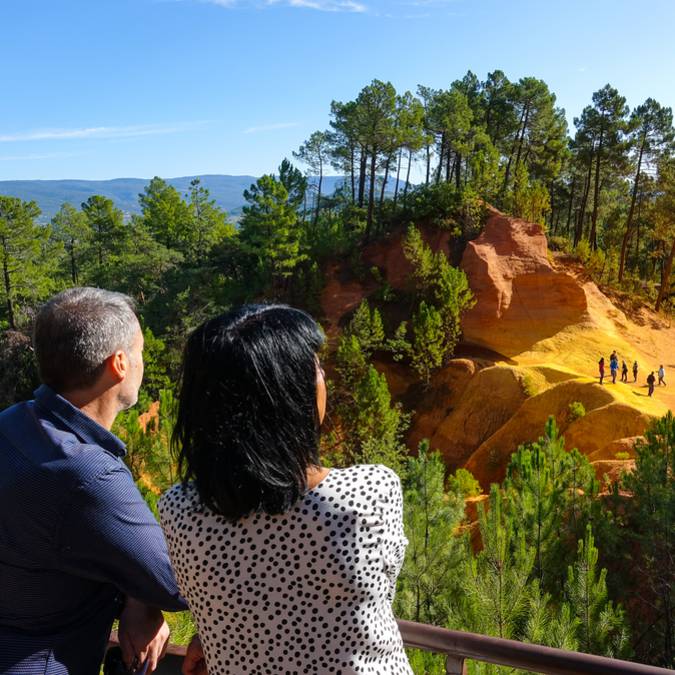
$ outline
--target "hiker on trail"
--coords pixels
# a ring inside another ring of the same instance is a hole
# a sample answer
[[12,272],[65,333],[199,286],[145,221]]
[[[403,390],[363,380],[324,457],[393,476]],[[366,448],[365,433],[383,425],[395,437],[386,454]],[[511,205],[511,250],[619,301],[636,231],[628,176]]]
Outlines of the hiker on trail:
[[648,391],[648,396],[650,397],[652,396],[654,391],[655,379],[654,372],[652,371],[647,378],[647,383],[649,388]]
[[605,373],[605,364],[604,357],[601,357],[601,358],[598,365],[599,367],[600,384],[603,384],[603,381]]
[[618,357],[615,350],[610,357],[610,371],[612,378],[612,383],[615,384],[619,366],[618,363]]
[[663,385],[666,386],[665,377],[665,373],[664,366],[660,365],[658,372],[658,383],[660,387],[663,383]]
[[634,383],[637,382],[638,370],[638,362],[636,361],[634,361],[632,368],[634,379]]
[[627,383],[628,379],[628,367],[625,361],[626,360],[622,361],[622,368],[621,381]]

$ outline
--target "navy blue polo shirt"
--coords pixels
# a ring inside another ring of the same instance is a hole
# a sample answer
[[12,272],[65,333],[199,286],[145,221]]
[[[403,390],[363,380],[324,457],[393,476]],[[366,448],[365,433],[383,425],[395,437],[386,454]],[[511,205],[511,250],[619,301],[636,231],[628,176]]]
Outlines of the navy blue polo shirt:
[[113,620],[118,615],[126,594],[152,606],[174,611],[186,608],[177,588],[161,529],[139,492],[123,460],[125,445],[109,432],[44,384],[36,391],[34,401],[20,403],[0,413],[0,673],[31,675],[97,675]]

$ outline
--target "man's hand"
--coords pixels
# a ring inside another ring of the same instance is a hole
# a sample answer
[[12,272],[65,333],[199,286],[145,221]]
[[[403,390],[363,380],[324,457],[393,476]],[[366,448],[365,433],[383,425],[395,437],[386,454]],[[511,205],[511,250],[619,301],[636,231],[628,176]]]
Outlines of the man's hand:
[[118,636],[124,662],[129,669],[138,669],[143,663],[148,662],[148,673],[154,672],[168,645],[170,632],[160,610],[150,607],[127,596],[125,606],[120,616]]
[[195,635],[192,639],[187,649],[186,655],[182,667],[182,675],[208,675],[203,650],[199,636]]

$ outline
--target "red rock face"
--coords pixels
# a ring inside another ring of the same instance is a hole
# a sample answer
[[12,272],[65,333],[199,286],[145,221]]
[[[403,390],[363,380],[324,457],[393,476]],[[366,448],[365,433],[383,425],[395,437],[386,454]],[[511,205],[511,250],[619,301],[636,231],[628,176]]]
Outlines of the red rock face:
[[505,356],[514,356],[528,349],[538,341],[553,335],[569,324],[576,323],[582,318],[587,308],[586,297],[582,287],[572,276],[554,270],[547,256],[547,241],[541,226],[505,216],[494,210],[482,234],[467,245],[461,264],[477,301],[475,306],[464,315],[462,322],[465,342],[485,347]]

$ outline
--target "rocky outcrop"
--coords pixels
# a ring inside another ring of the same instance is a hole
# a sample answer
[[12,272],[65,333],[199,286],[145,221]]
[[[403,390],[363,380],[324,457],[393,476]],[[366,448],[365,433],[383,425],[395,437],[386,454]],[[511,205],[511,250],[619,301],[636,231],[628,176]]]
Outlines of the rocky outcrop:
[[[653,398],[647,397],[643,377],[654,366],[665,361],[667,372],[675,371],[668,355],[675,353],[675,330],[655,317],[636,325],[633,309],[626,315],[587,275],[580,264],[548,253],[546,237],[541,227],[491,210],[483,234],[466,246],[461,263],[478,302],[463,318],[463,339],[456,358],[432,375],[431,385],[425,389],[407,364],[395,362],[386,354],[376,354],[375,365],[387,378],[393,398],[413,413],[406,441],[413,454],[422,438],[429,439],[432,448],[440,451],[450,472],[462,465],[472,471],[485,489],[502,479],[510,457],[520,444],[534,441],[543,434],[547,418],[553,414],[564,436],[567,449],[576,447],[593,461],[599,477],[631,468],[635,443],[651,419],[675,407],[675,388],[659,388]],[[361,250],[358,275],[352,260],[335,260],[325,267],[326,283],[321,300],[328,336],[335,338],[361,300],[388,285],[397,301],[378,301],[388,330],[410,318],[410,303],[400,301],[411,288],[411,268],[403,253],[403,230],[368,245]],[[598,359],[614,350],[628,362],[638,360],[641,369],[638,383],[599,386],[595,381]],[[421,235],[433,251],[443,251],[457,261],[457,242],[448,230],[420,226]],[[574,420],[570,403],[582,402],[587,415]]]
[[611,460],[618,459],[616,455],[625,456],[630,459],[636,458],[635,444],[640,440],[644,440],[643,436],[633,436],[612,441],[602,448],[593,452],[589,456],[589,460],[593,462],[601,460]]
[[429,437],[432,449],[439,449],[450,472],[462,466],[475,450],[503,426],[515,414],[527,397],[524,390],[522,374],[515,368],[508,366],[494,366],[477,371],[466,383],[459,394],[448,401],[449,405],[434,407],[430,413],[420,415],[414,418],[412,435],[415,439]]
[[630,459],[628,460],[599,460],[591,462],[593,468],[597,479],[600,482],[603,489],[610,484],[619,481],[625,473],[634,471],[635,467],[635,460]]
[[581,321],[587,309],[586,296],[580,283],[570,275],[555,271],[548,258],[546,237],[540,225],[509,217],[493,210],[481,235],[467,245],[461,264],[477,301],[474,307],[465,314],[462,322],[465,341],[491,350],[506,356],[513,356],[527,350],[538,341],[554,335],[567,325]]
[[651,418],[635,408],[623,403],[614,402],[608,405],[590,411],[584,416],[572,423],[565,431],[565,441],[566,449],[578,448],[588,455],[597,459],[616,459],[613,455],[604,454],[601,458],[599,451],[610,446],[614,442],[631,437],[639,436],[643,434]]
[[[410,407],[415,410],[407,440],[408,446],[415,449],[422,439],[432,439],[443,421],[456,410],[460,403],[469,382],[474,376],[478,369],[474,361],[467,359],[453,359],[447,365],[432,376],[431,385],[414,400],[410,400]],[[442,447],[443,455],[447,454]],[[433,449],[440,449],[437,445]]]
[[[549,416],[553,415],[562,429],[567,421],[570,402],[580,401],[587,411],[606,406],[613,402],[613,397],[606,389],[596,384],[573,381],[567,381],[554,386],[526,400],[508,421],[483,443],[479,446],[466,463],[466,468],[474,474],[485,490],[492,482],[502,482],[511,455],[521,444],[534,441],[542,435]],[[585,442],[578,447],[584,453]]]

